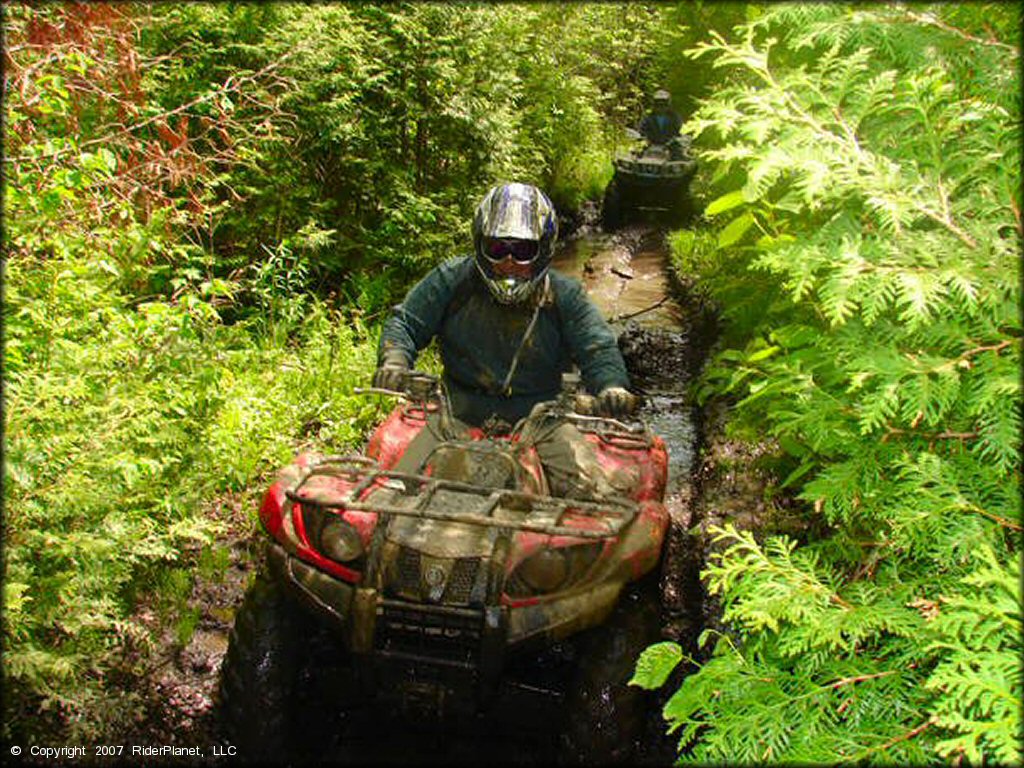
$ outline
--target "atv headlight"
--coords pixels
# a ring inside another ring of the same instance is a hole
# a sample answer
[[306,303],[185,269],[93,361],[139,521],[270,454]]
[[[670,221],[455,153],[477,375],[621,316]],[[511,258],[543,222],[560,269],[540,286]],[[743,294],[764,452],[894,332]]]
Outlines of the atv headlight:
[[512,597],[524,597],[549,593],[568,587],[582,577],[596,559],[601,547],[600,543],[596,542],[577,546],[544,548],[526,558],[516,567],[506,585],[506,593]]
[[363,553],[363,546],[361,538],[355,528],[336,515],[335,517],[325,522],[320,531],[319,537],[319,549],[324,555],[337,562],[348,563],[359,558]]
[[539,552],[525,560],[517,570],[518,575],[526,585],[536,592],[550,592],[555,590],[564,583],[568,574],[568,562],[564,554],[558,550],[552,549],[546,549]]

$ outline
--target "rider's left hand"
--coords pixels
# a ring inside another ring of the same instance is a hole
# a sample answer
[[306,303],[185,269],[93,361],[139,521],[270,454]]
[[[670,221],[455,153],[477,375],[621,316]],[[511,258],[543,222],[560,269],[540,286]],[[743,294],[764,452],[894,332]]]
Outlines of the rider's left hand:
[[639,402],[637,397],[624,388],[612,386],[604,389],[598,395],[598,411],[612,417],[621,417],[630,415],[637,409]]
[[384,353],[379,365],[373,376],[373,387],[394,391],[400,391],[404,390],[409,369],[409,365],[404,356],[400,353],[393,351],[389,351]]

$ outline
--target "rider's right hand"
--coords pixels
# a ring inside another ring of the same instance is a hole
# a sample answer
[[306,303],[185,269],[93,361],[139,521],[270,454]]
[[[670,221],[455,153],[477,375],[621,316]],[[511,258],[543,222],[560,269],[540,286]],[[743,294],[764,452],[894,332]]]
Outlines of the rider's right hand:
[[639,399],[627,390],[621,387],[612,386],[605,389],[597,395],[597,406],[600,413],[614,418],[625,417],[634,413],[639,405]]
[[403,354],[386,353],[381,359],[379,365],[374,374],[372,383],[375,388],[385,389],[393,391],[404,391],[407,375],[409,371],[409,366]]

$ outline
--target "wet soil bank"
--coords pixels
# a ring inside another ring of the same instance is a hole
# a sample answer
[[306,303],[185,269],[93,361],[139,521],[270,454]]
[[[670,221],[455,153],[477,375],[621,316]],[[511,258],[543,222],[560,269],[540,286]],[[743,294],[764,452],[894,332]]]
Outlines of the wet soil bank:
[[[688,391],[717,337],[715,313],[694,287],[670,269],[665,233],[648,225],[626,228],[611,235],[600,231],[593,216],[583,215],[556,260],[556,268],[580,278],[616,330],[635,388],[645,395],[644,416],[670,447],[670,475],[666,502],[672,521],[660,570],[644,583],[661,602],[661,638],[675,640],[694,653],[701,628],[718,624],[718,609],[702,590],[698,574],[708,554],[706,532],[711,525],[729,521],[750,529],[777,506],[764,502],[769,475],[756,469],[767,447],[750,448],[726,439],[722,429],[728,410],[721,404],[698,410]],[[136,744],[198,746],[205,752],[200,764],[242,762],[228,755],[212,759],[213,749],[227,743],[217,718],[216,695],[219,672],[233,615],[258,564],[260,536],[255,527],[256,496],[227,498],[210,513],[229,527],[221,542],[229,564],[221,574],[198,578],[187,605],[197,618],[195,631],[183,646],[170,631],[143,688],[144,718],[130,738]],[[323,712],[309,728],[309,752],[296,758],[319,762],[430,764],[511,763],[550,764],[556,751],[550,735],[528,740],[515,721],[532,713],[521,711],[497,729],[494,721],[464,722],[457,732],[385,713],[341,716]],[[655,695],[633,763],[670,766],[675,759],[674,738],[665,736],[660,708],[678,685],[678,676]],[[309,680],[308,695],[315,709],[319,688],[331,685],[325,680]],[[361,746],[338,744],[341,732],[360,735]]]
[[[141,717],[138,726],[122,740],[124,744],[162,746],[199,747],[204,758],[192,762],[196,765],[236,761],[227,753],[214,757],[215,752],[226,751],[226,739],[218,721],[216,698],[220,670],[234,616],[261,558],[261,544],[254,515],[259,499],[253,494],[224,496],[211,507],[209,515],[226,527],[217,548],[225,566],[209,575],[198,574],[183,612],[195,619],[194,630],[184,644],[179,640],[174,627],[164,626],[153,663],[141,689]],[[144,603],[138,616],[143,622],[155,627],[165,623]],[[154,761],[165,765],[172,761],[161,758]],[[198,560],[198,553],[191,553],[191,559]]]

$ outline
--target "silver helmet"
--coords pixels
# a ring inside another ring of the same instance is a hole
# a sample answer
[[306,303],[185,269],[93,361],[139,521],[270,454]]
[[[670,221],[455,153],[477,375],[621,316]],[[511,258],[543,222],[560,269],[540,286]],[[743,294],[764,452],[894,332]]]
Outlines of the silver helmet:
[[557,219],[553,204],[541,190],[531,185],[519,183],[509,183],[495,186],[483,198],[477,208],[472,226],[476,265],[485,283],[497,301],[506,304],[522,303],[531,297],[549,269],[558,230]]

